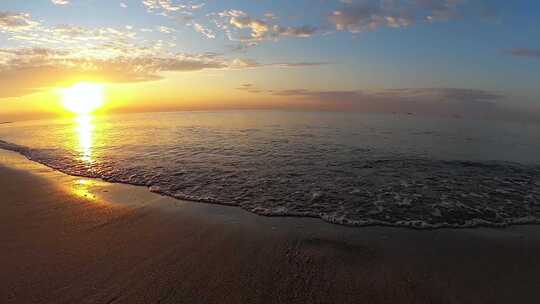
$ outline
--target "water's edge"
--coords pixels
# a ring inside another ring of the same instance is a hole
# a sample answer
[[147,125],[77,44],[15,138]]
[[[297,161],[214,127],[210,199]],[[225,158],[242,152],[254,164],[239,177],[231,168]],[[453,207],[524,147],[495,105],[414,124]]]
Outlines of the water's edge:
[[291,217],[316,218],[332,224],[354,227],[379,226],[392,227],[398,227],[422,230],[429,230],[447,228],[466,228],[485,227],[502,228],[514,225],[536,225],[540,224],[540,218],[531,215],[526,217],[505,219],[505,222],[492,222],[479,219],[473,219],[468,221],[463,224],[441,223],[434,224],[423,221],[410,221],[390,222],[373,219],[368,219],[360,221],[352,221],[345,218],[337,218],[320,213],[306,212],[299,213],[291,212],[273,213],[255,209],[244,208],[240,205],[223,203],[212,199],[199,199],[194,197],[184,198],[177,197],[155,186],[138,183],[133,183],[115,180],[111,178],[89,174],[75,174],[63,168],[57,167],[46,162],[32,157],[32,149],[27,147],[0,140],[0,149],[15,152],[23,156],[30,161],[38,163],[55,170],[71,176],[99,179],[109,183],[126,184],[145,187],[151,192],[175,199],[196,203],[205,203],[218,205],[239,207],[249,212],[260,216],[273,217]]

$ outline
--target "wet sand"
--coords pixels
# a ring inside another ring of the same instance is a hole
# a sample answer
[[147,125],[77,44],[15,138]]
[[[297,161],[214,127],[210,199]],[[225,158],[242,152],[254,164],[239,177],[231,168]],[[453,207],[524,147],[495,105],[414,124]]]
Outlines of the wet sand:
[[538,303],[540,280],[540,226],[516,226],[508,228],[447,229],[424,231],[386,227],[351,228],[329,224],[316,219],[294,218],[267,218],[254,215],[237,208],[178,201],[154,194],[142,187],[106,183],[101,181],[68,176],[27,160],[15,153],[0,150],[0,303],[476,303]]

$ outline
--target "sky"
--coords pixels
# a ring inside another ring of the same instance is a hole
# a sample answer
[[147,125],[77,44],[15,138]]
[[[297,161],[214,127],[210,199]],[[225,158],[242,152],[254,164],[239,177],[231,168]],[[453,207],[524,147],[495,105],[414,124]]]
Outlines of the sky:
[[104,112],[240,109],[275,109],[410,113],[428,115],[519,120],[537,120],[540,116],[540,2],[535,0],[271,0],[192,0],[0,0],[0,119],[5,120],[52,115],[62,112],[60,91],[77,83],[88,82],[104,84],[106,97]]

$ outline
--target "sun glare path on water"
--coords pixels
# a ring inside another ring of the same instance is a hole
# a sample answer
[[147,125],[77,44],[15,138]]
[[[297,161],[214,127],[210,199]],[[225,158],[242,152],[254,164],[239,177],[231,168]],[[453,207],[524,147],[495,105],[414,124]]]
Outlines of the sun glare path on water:
[[62,89],[61,93],[63,105],[67,110],[81,116],[90,114],[103,106],[104,100],[103,85],[94,83],[80,82],[68,88]]

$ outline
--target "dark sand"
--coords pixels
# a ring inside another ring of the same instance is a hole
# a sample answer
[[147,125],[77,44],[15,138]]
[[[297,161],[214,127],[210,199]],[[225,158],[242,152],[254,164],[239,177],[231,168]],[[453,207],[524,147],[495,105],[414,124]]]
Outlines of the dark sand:
[[423,231],[383,227],[349,228],[328,224],[316,219],[259,217],[236,208],[176,201],[153,194],[143,188],[113,184],[67,176],[26,160],[14,153],[1,151],[0,156],[0,303],[476,303],[540,303],[540,226],[518,226],[505,229],[450,229]]

